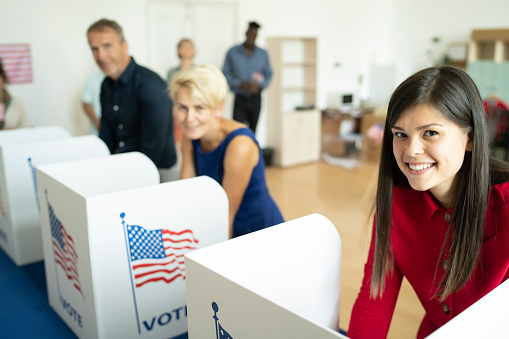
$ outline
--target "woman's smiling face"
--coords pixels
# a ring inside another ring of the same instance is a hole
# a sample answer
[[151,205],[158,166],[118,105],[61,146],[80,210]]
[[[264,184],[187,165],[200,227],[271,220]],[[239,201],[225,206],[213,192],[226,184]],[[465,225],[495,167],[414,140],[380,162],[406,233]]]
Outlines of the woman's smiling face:
[[182,87],[177,93],[173,111],[176,118],[177,122],[182,129],[184,134],[191,140],[196,140],[201,138],[210,130],[215,118],[220,116],[222,108],[216,109],[210,109],[207,105],[197,101],[190,93],[188,89]]
[[450,205],[456,176],[464,161],[465,151],[471,151],[472,147],[467,132],[451,121],[445,118],[443,114],[431,105],[421,104],[407,109],[403,111],[392,128],[393,138],[393,150],[395,158],[400,169],[406,177],[411,187],[416,190],[421,191],[429,190],[442,206],[448,208]]

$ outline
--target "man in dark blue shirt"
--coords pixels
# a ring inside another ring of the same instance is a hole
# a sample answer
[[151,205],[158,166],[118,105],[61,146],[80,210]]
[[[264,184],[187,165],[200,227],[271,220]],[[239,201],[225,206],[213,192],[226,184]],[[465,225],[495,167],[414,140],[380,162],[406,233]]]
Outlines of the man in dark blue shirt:
[[261,105],[261,91],[265,89],[270,82],[272,75],[272,71],[268,54],[265,50],[256,46],[255,42],[260,25],[255,22],[250,22],[246,34],[246,39],[244,43],[230,48],[226,56],[223,67],[223,72],[229,84],[231,91],[235,93],[235,99],[233,116],[234,120],[247,124],[254,131],[256,131]]
[[114,21],[106,19],[101,19],[90,26],[87,32],[87,37],[96,63],[106,76],[101,88],[101,99],[102,113],[99,136],[109,148],[112,154],[136,151],[142,152],[152,160],[159,170],[162,182],[178,179],[178,170],[175,165],[177,159],[174,143],[173,131],[172,102],[166,91],[166,83],[160,76],[148,69],[138,65],[128,53],[127,41],[125,41],[121,27]]

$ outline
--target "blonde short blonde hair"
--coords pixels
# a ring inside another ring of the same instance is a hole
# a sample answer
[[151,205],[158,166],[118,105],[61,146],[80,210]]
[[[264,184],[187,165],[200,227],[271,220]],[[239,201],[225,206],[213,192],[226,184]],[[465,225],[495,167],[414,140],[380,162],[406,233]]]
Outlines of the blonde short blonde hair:
[[169,88],[170,95],[175,104],[176,102],[178,90],[187,89],[192,98],[212,109],[216,109],[225,102],[228,91],[228,87],[226,79],[222,72],[216,67],[212,65],[203,65],[199,66],[195,66],[179,72],[174,76]]

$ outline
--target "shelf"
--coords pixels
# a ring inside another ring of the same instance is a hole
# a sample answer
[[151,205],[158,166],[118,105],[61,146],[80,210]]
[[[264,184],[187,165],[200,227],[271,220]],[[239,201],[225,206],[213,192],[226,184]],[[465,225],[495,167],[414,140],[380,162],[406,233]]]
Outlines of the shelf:
[[316,86],[314,85],[304,85],[304,86],[286,87],[281,88],[282,91],[285,92],[289,92],[308,91],[316,91]]
[[270,113],[267,118],[268,126],[268,145],[274,149],[274,164],[283,167],[291,166],[319,160],[321,142],[321,115],[318,109],[299,110],[295,107],[316,107],[317,49],[317,40],[313,38],[280,37],[267,39],[267,49],[270,56],[274,72],[272,82],[267,91],[268,109]]
[[315,114],[313,113],[317,111],[316,107],[315,109],[300,110],[282,111],[281,113],[284,115],[301,114],[308,114],[310,113]]
[[282,67],[315,67],[316,65],[316,61],[314,60],[306,60],[308,61],[296,62],[284,62],[282,63]]
[[469,44],[468,61],[473,62],[483,60],[487,60],[497,62],[509,61],[509,29],[486,29],[484,30],[473,30],[470,43]]

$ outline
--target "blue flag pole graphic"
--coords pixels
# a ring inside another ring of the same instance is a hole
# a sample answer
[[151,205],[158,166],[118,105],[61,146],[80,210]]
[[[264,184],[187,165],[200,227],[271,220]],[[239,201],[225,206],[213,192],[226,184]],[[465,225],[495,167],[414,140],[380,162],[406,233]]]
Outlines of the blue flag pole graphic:
[[31,158],[28,158],[28,162],[32,178],[33,185],[34,187],[35,199],[37,207],[37,210],[40,216],[40,208],[38,196],[37,182],[35,166],[33,165],[32,160]]
[[219,322],[218,316],[217,318],[218,307],[217,303],[213,302],[212,303],[212,309],[214,310],[214,314],[213,319],[215,319],[216,335],[216,339],[233,339],[226,330],[225,331]]
[[129,248],[129,241],[127,233],[127,229],[124,218],[125,217],[125,213],[121,212],[120,216],[122,220],[122,224],[124,229],[124,233],[126,242],[126,248],[128,261],[128,265],[131,278],[131,281],[133,296],[134,303],[137,322],[138,332],[141,336],[141,331],[139,317],[137,304],[134,284],[133,275],[131,268],[131,258]]

